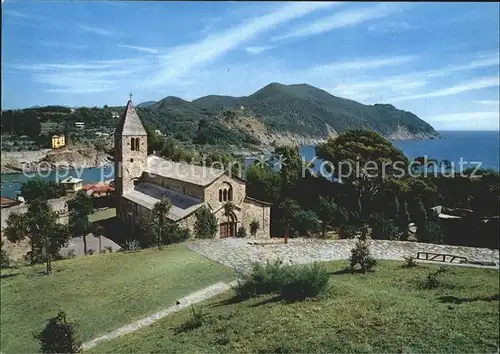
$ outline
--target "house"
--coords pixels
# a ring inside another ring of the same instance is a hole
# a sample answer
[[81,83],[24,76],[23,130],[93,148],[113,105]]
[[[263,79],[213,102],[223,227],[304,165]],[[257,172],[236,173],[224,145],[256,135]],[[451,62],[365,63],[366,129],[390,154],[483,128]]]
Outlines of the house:
[[12,199],[5,197],[1,196],[0,199],[1,209],[7,208],[18,205],[22,203],[21,201]]
[[114,191],[114,187],[110,185],[103,182],[99,182],[97,183],[84,185],[82,188],[88,195],[95,198],[104,197],[110,195],[115,192]]
[[83,180],[71,176],[67,178],[59,182],[64,185],[67,192],[76,192],[82,189],[82,184]]
[[[256,236],[265,238],[270,236],[270,204],[246,196],[246,185],[243,179],[231,175],[230,171],[209,167],[173,162],[154,155],[147,155],[147,134],[130,99],[115,131],[115,181],[117,216],[132,230],[146,218],[152,217],[154,205],[164,197],[169,199],[172,207],[167,215],[168,219],[192,231],[196,219],[195,212],[203,206],[207,207],[217,219],[219,225],[217,237],[226,237],[235,236],[238,228],[243,227],[249,231],[249,224],[255,220],[260,224]],[[224,215],[224,205],[231,201],[235,209],[228,215]]]
[[63,135],[53,135],[52,138],[52,149],[56,149],[64,147],[66,145],[65,136]]

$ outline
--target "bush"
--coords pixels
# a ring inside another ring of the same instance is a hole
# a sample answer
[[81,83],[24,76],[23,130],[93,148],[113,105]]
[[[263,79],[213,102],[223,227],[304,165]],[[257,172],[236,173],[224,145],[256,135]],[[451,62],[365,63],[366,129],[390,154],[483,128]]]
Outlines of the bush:
[[81,343],[77,338],[75,330],[75,324],[67,322],[65,311],[60,311],[57,316],[49,319],[47,324],[41,332],[35,335],[35,337],[40,343],[41,348],[39,352],[46,353],[79,353],[81,350]]
[[309,298],[315,297],[326,290],[330,276],[328,272],[323,267],[316,263],[311,265],[291,266],[287,267],[286,275],[284,278],[284,282],[281,286],[281,297],[287,301],[300,301]]
[[141,249],[140,245],[138,241],[134,239],[127,239],[125,242],[124,246],[123,244],[123,249],[126,251],[137,251]]
[[176,329],[176,334],[181,333],[201,327],[205,322],[206,316],[207,315],[200,310],[198,311],[195,310],[194,306],[191,306],[191,311],[192,309],[191,315],[188,320],[181,325]]
[[353,272],[359,265],[359,269],[364,273],[367,271],[371,271],[376,264],[376,260],[372,257],[369,250],[367,241],[359,239],[356,245],[351,251],[350,264],[350,268]]
[[438,244],[442,244],[444,241],[444,233],[439,224],[435,222],[430,221],[422,225],[417,227],[416,237],[419,242],[431,243]]
[[4,244],[2,240],[0,247],[0,268],[5,268],[9,267],[10,263],[10,260],[4,248]]
[[105,249],[103,250],[105,250],[110,253],[114,252],[113,251],[113,248],[111,246],[107,246],[103,248]]
[[66,258],[69,259],[75,258],[76,256],[76,251],[73,249],[69,249],[71,250],[68,250]]
[[242,238],[248,237],[247,236],[247,231],[245,227],[241,226],[240,226],[237,231],[237,237]]
[[310,297],[314,297],[326,290],[330,276],[328,272],[318,264],[308,265],[299,265],[283,266],[281,261],[278,260],[273,263],[269,262],[265,265],[258,264],[254,265],[253,271],[236,287],[236,293],[238,297],[243,298],[253,297],[264,294],[278,294],[283,299],[287,301],[300,301]]
[[410,256],[408,257],[404,257],[405,262],[404,267],[406,268],[410,268],[418,266],[418,265],[414,257]]
[[250,224],[250,234],[254,237],[256,236],[257,232],[260,227],[260,225],[258,221],[254,219]]
[[373,223],[371,234],[372,239],[396,240],[399,240],[399,232],[398,228],[393,220],[389,219],[385,219],[379,216],[380,217],[376,217]]
[[438,287],[441,285],[438,276],[443,273],[447,271],[447,269],[442,267],[437,270],[428,274],[425,281],[424,282],[423,287],[426,289],[433,289]]
[[181,228],[177,223],[167,222],[162,228],[162,243],[166,245],[182,242],[188,240],[191,236],[190,230],[186,228]]
[[195,236],[198,238],[205,239],[214,238],[217,232],[218,226],[217,220],[215,217],[206,206],[203,206],[195,212],[196,220],[194,227],[195,232]]
[[87,253],[88,255],[92,255],[96,252],[92,249],[88,249]]
[[280,288],[279,284],[283,282],[279,279],[283,274],[283,270],[282,261],[278,259],[272,263],[268,261],[265,266],[259,263],[255,263],[251,272],[249,275],[244,275],[242,281],[238,281],[238,284],[235,290],[238,297],[245,298],[253,297],[264,294],[270,294],[278,292]]

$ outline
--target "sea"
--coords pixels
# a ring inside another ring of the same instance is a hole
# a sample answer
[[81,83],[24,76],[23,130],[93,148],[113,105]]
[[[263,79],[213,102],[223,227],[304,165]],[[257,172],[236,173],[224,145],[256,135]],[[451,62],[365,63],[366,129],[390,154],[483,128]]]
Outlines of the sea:
[[[500,135],[498,131],[440,131],[441,139],[393,141],[393,144],[404,152],[409,159],[425,155],[429,159],[435,159],[439,161],[446,159],[453,163],[457,170],[461,160],[464,169],[481,164],[480,168],[492,169],[500,172],[499,154],[500,146]],[[50,180],[60,180],[69,176],[78,177],[79,172],[84,184],[95,183],[102,180],[108,180],[113,178],[113,166],[108,166],[101,168],[87,168],[80,171],[74,170],[52,171],[45,173],[40,177]],[[1,195],[10,198],[15,198],[20,190],[21,184],[34,176],[19,174],[1,174]],[[315,146],[303,146],[300,151],[306,161],[312,160],[315,155]],[[315,165],[319,164],[318,160]]]

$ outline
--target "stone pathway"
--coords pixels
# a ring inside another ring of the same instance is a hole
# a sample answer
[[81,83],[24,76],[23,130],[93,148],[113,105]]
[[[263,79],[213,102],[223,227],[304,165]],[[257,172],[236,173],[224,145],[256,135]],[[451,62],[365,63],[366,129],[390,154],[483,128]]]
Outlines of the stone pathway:
[[108,333],[82,344],[82,349],[85,350],[92,348],[102,342],[108,341],[122,335],[136,331],[141,328],[148,326],[166,316],[179,311],[197,303],[204,301],[231,289],[237,283],[235,281],[228,284],[226,283],[220,282],[189,295],[179,300],[180,304],[179,305],[175,305],[158,312]]
[[[218,240],[201,240],[186,244],[187,247],[209,258],[232,268],[239,272],[247,272],[253,263],[260,262],[272,261],[278,258],[287,263],[303,264],[318,261],[341,260],[348,259],[355,244],[355,240],[350,239],[346,240],[293,239],[286,244],[249,245],[249,239],[230,238]],[[417,252],[428,252],[443,253],[466,257],[470,261],[483,261],[499,263],[499,251],[490,249],[411,242],[380,240],[370,240],[370,249],[374,257],[378,259],[395,260],[401,260],[406,256],[416,257]]]

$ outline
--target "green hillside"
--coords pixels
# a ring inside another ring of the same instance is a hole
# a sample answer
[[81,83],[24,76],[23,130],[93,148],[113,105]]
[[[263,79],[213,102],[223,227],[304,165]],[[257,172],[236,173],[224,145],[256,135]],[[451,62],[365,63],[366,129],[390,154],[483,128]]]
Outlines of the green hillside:
[[[246,97],[237,97],[210,95],[190,102],[177,97],[168,96],[159,101],[148,101],[137,105],[137,109],[142,121],[153,129],[158,129],[166,135],[189,144],[204,145],[252,147],[271,143],[276,137],[293,135],[305,138],[322,139],[335,132],[339,133],[348,129],[361,128],[374,130],[391,139],[426,138],[439,137],[431,126],[410,112],[399,110],[389,104],[364,105],[355,101],[334,96],[325,91],[306,84],[286,85],[272,83]],[[112,134],[124,107],[85,107],[73,109],[61,106],[49,106],[15,110],[2,111],[2,134],[10,135],[14,139],[19,136],[26,135],[41,144],[49,141],[50,134],[67,133],[78,133],[74,123],[85,122],[85,131],[78,134],[85,134],[88,139],[101,132]]]

